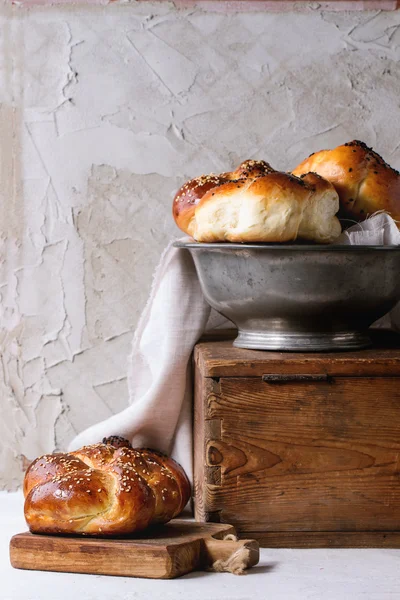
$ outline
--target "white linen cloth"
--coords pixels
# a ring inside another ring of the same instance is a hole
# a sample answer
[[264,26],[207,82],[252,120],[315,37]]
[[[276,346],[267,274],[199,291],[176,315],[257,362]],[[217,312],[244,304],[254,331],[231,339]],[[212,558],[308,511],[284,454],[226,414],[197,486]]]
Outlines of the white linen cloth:
[[[379,211],[361,223],[359,223],[344,231],[334,243],[338,244],[363,245],[400,245],[400,231],[395,221],[387,214]],[[391,328],[400,332],[400,302],[396,307],[387,315],[375,323],[373,327],[384,327]]]
[[71,442],[69,449],[77,449],[83,445],[96,443],[111,435],[120,435],[130,440],[133,446],[158,449],[169,454],[182,465],[188,475],[192,480],[192,439],[191,382],[189,360],[195,343],[207,329],[213,329],[229,321],[210,308],[203,295],[190,253],[186,250],[173,247],[173,240],[164,251],[155,272],[149,299],[139,321],[133,340],[132,351],[128,359],[128,380],[130,407],[78,434]]
[[[83,445],[95,443],[110,435],[120,435],[128,439],[137,447],[143,446],[158,449],[172,455],[183,467],[192,481],[192,401],[189,361],[194,345],[206,330],[225,327],[233,324],[209,307],[203,296],[192,259],[187,250],[173,247],[172,241],[165,250],[156,269],[149,299],[141,317],[133,339],[132,351],[128,361],[128,379],[130,407],[82,432],[70,443],[70,449],[75,449]],[[400,232],[393,220],[387,214],[378,214],[344,232],[336,242],[341,244],[400,245]],[[391,314],[391,325],[400,330],[400,309],[399,304]]]

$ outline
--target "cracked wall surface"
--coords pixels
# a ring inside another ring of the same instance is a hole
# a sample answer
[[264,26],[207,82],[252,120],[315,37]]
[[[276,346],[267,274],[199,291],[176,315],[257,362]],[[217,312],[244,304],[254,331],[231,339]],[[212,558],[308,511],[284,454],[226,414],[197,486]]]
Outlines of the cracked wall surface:
[[194,7],[178,10],[168,3],[146,4],[86,7],[3,7],[0,14],[0,163],[1,183],[0,242],[0,400],[1,408],[0,435],[1,487],[12,490],[20,484],[25,463],[41,453],[64,448],[75,433],[127,406],[126,362],[135,326],[149,290],[153,269],[168,239],[179,234],[171,219],[170,210],[173,193],[185,179],[203,173],[230,169],[246,158],[266,158],[275,168],[289,169],[311,152],[358,137],[376,148],[394,166],[400,168],[400,144],[398,139],[400,84],[400,12],[328,13],[314,6],[300,13],[215,13]]

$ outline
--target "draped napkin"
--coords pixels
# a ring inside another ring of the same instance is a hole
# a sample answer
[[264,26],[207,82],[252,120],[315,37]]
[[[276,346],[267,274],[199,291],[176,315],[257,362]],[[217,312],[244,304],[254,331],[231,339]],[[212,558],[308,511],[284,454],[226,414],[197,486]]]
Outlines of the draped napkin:
[[[206,331],[233,325],[209,306],[204,298],[190,253],[183,248],[175,248],[172,241],[164,251],[155,272],[150,296],[139,321],[134,337],[127,368],[130,404],[126,409],[104,421],[93,425],[75,437],[70,445],[70,451],[86,444],[96,443],[106,436],[120,435],[130,440],[134,447],[150,447],[166,452],[181,464],[192,480],[192,390],[190,358],[194,345]],[[400,232],[395,222],[387,214],[379,213],[342,233],[334,244],[374,245],[400,245]],[[390,326],[400,331],[400,303],[387,317],[378,322],[378,326]]]

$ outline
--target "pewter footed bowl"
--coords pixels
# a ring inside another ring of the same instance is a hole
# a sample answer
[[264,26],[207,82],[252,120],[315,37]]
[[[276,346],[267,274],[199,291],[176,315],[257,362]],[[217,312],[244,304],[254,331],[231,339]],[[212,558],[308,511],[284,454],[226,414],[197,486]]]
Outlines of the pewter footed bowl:
[[193,257],[203,292],[210,305],[233,322],[239,329],[234,345],[243,348],[288,351],[319,351],[360,349],[371,345],[368,329],[371,324],[384,315],[400,301],[400,246],[341,246],[215,243],[199,243],[194,242],[175,242],[175,246],[188,249]]

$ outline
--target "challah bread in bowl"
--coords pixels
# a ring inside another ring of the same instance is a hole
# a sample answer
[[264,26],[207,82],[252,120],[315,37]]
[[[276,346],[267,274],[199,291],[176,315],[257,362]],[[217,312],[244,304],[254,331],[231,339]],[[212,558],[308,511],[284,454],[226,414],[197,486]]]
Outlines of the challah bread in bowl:
[[[242,348],[285,351],[310,351],[353,350],[367,347],[372,343],[367,329],[400,301],[400,247],[339,245],[341,225],[337,216],[340,206],[339,195],[345,203],[347,194],[332,174],[356,172],[358,178],[348,193],[365,203],[366,193],[378,190],[378,183],[368,166],[369,159],[374,161],[371,168],[382,170],[393,202],[374,206],[380,209],[387,206],[396,208],[395,194],[397,175],[361,143],[351,143],[343,148],[347,157],[340,169],[331,162],[331,169],[323,170],[318,161],[306,163],[292,174],[275,171],[268,163],[261,161],[245,161],[234,171],[192,179],[178,191],[173,204],[173,215],[178,226],[193,239],[175,242],[175,246],[185,248],[191,253],[204,296],[210,305],[237,326],[238,334],[233,345]],[[360,181],[362,167],[366,169],[366,181]],[[360,217],[367,208],[365,204],[363,209],[358,205]]]
[[339,195],[340,203],[340,217],[348,220],[350,224],[364,220],[378,211],[385,211],[400,223],[400,174],[386,163],[382,157],[361,141],[354,140],[330,150],[322,150],[311,155],[297,166],[293,171],[293,175],[300,176],[313,171],[332,183]]
[[24,509],[25,517],[31,533],[104,536],[127,535],[144,529],[151,525],[167,522],[182,512],[190,497],[190,485],[186,475],[178,463],[157,451],[146,449],[134,449],[127,441],[117,437],[111,437],[98,444],[86,446],[74,452],[45,455],[36,459],[28,468],[24,481],[25,504]]
[[173,204],[173,216],[178,227],[199,242],[275,243],[290,242],[298,239],[321,243],[330,243],[341,234],[341,226],[336,214],[340,208],[338,195],[331,183],[314,173],[308,173],[300,178],[287,173],[275,171],[269,164],[262,161],[245,161],[235,171],[218,175],[213,174],[196,178],[183,185],[176,195]]

